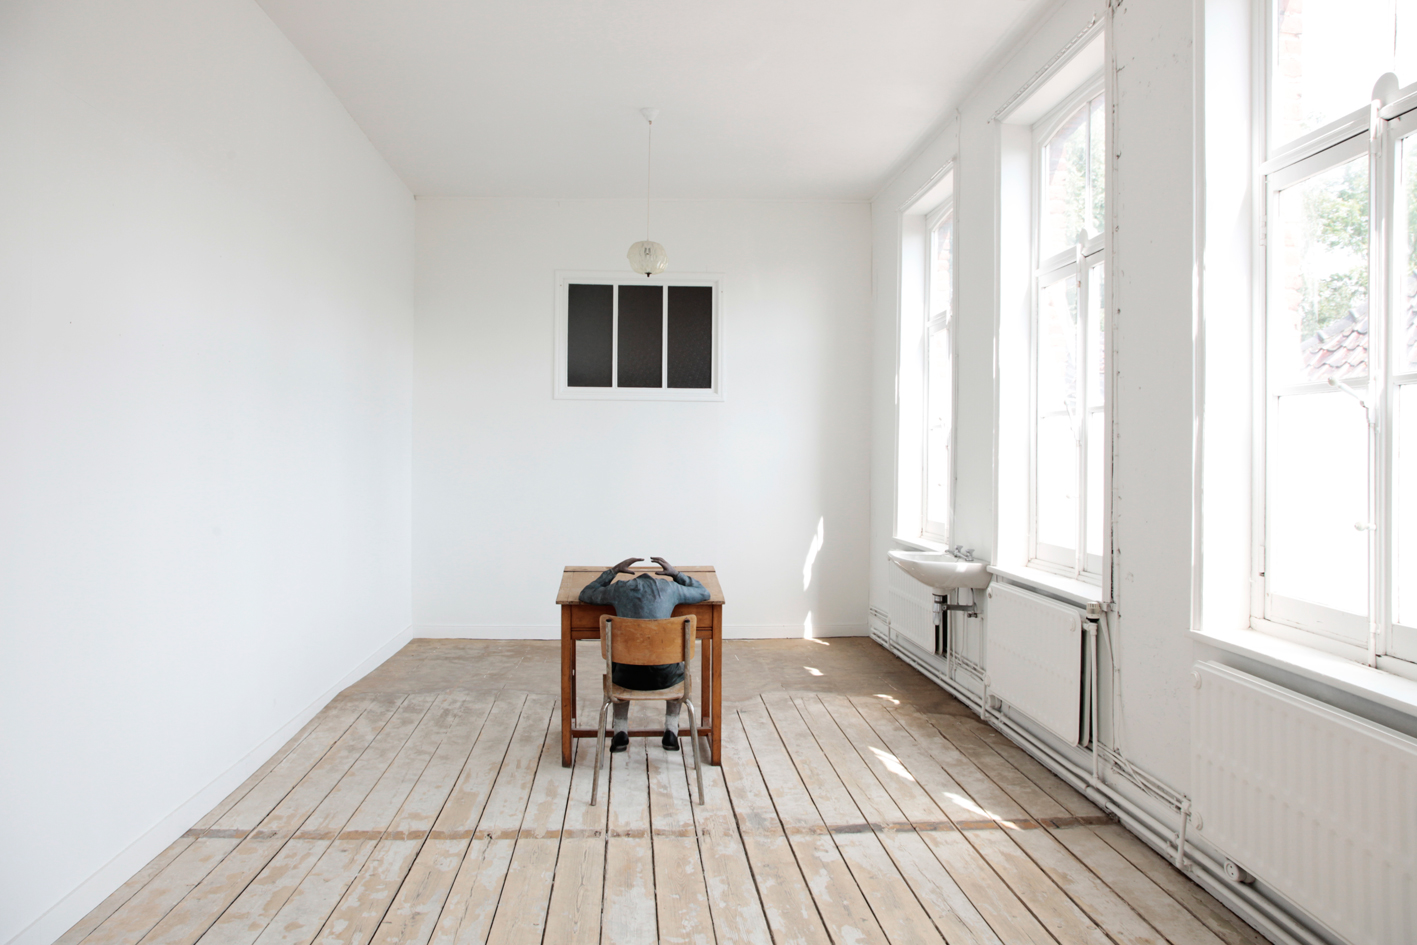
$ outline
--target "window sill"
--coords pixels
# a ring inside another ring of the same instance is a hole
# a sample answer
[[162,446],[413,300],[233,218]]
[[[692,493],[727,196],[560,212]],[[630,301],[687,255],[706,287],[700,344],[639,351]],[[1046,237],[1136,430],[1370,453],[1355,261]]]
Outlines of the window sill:
[[1064,599],[1069,603],[1084,607],[1094,603],[1102,603],[1101,589],[1098,585],[1033,568],[992,565],[988,569],[990,573],[1011,583]]
[[694,402],[722,402],[724,398],[722,392],[711,388],[627,388],[571,387],[560,385],[553,392],[553,400],[568,400]]
[[935,553],[948,553],[952,549],[946,544],[923,538],[905,538],[894,535],[892,539],[897,545],[905,546],[907,550]]
[[1252,659],[1298,676],[1312,680],[1408,715],[1417,715],[1417,681],[1251,629],[1220,631],[1189,631],[1194,641]]

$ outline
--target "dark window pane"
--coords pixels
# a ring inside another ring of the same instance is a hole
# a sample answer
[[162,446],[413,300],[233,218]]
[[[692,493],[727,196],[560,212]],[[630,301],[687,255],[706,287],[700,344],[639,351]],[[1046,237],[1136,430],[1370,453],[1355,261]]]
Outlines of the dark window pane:
[[707,286],[675,286],[669,288],[668,313],[668,386],[672,388],[712,388],[712,288]]
[[658,388],[662,386],[663,330],[663,299],[662,286],[620,285],[619,290],[618,359],[618,387]]
[[567,386],[572,387],[610,387],[612,383],[612,352],[613,336],[612,285],[570,284],[568,288],[567,309]]

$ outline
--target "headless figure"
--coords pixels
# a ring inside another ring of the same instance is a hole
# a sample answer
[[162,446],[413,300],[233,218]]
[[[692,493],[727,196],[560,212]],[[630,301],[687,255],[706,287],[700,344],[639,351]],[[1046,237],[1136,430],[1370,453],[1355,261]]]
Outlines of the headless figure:
[[[651,558],[661,568],[656,574],[670,578],[664,581],[649,573],[642,573],[627,581],[615,581],[617,574],[635,574],[629,566],[642,559],[628,558],[604,572],[580,591],[579,600],[583,603],[612,606],[617,616],[635,619],[662,619],[672,616],[675,605],[699,603],[709,599],[710,593],[699,581],[678,571],[662,557]],[[614,683],[625,688],[643,691],[662,689],[682,681],[685,676],[685,664],[681,663],[642,666],[612,663],[611,678]],[[616,703],[613,708],[613,734],[611,752],[622,752],[628,747],[628,703]],[[666,704],[665,727],[662,744],[668,750],[679,750],[677,730],[681,700],[668,700]]]

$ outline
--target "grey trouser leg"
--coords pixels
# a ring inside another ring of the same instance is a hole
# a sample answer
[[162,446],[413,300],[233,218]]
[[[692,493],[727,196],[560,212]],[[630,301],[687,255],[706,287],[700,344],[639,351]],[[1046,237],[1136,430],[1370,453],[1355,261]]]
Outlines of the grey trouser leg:
[[[615,703],[613,707],[613,732],[628,732],[628,716],[630,707],[628,703]],[[666,702],[665,721],[665,730],[677,732],[678,728],[678,722],[682,700],[670,700]]]

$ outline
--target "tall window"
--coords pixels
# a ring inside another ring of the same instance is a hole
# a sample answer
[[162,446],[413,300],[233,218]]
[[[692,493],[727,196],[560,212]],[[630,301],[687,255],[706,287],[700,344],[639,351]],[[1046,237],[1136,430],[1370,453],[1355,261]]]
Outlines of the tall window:
[[1033,405],[1031,472],[1030,564],[1078,577],[1095,579],[1101,570],[1104,545],[1102,513],[1106,433],[1103,422],[1105,404],[1104,271],[1105,225],[1105,101],[1100,89],[1090,89],[1066,102],[1052,117],[1035,126],[1035,153],[1038,165],[1035,227],[1035,315],[1033,327]]
[[[1262,238],[1267,280],[1263,373],[1265,393],[1264,535],[1257,571],[1263,587],[1263,618],[1364,648],[1372,661],[1385,655],[1417,660],[1417,110],[1384,73],[1417,80],[1417,3],[1397,0],[1302,0],[1273,0],[1270,8],[1266,217]],[[1374,101],[1375,88],[1386,88],[1385,101]]]
[[924,482],[922,535],[947,542],[949,530],[952,474],[951,451],[952,417],[951,321],[953,306],[954,282],[953,276],[954,220],[952,200],[948,202],[927,217],[928,241],[925,340],[925,419]]
[[895,538],[907,542],[919,542],[928,546],[948,543],[951,536],[953,403],[952,316],[954,305],[954,255],[953,172],[947,165],[900,211],[900,295],[897,376],[897,442]]

